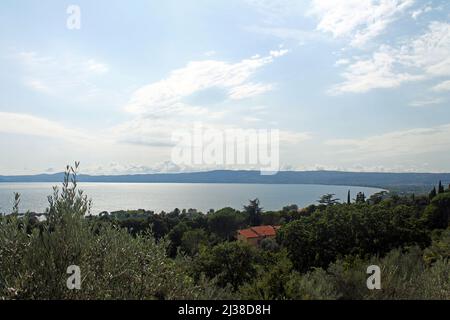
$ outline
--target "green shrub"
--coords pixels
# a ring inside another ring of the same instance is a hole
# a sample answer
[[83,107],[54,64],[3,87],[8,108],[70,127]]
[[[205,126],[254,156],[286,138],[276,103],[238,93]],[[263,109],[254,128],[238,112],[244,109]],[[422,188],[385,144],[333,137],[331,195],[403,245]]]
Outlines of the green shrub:
[[256,249],[246,244],[235,241],[236,242],[224,242],[217,245],[212,248],[206,247],[201,248],[199,256],[196,258],[193,271],[197,276],[203,274],[210,279],[216,279],[218,285],[225,288],[229,285],[235,290],[243,284],[253,279],[256,274],[256,265],[258,261],[258,257]]
[[[444,259],[440,259],[428,267],[423,258],[423,251],[417,247],[413,247],[406,251],[397,249],[391,251],[383,258],[375,258],[365,261],[357,259],[350,263],[343,260],[340,260],[330,266],[327,273],[331,275],[332,282],[341,299],[417,299],[450,299],[450,271],[448,260]],[[371,290],[367,289],[366,282],[368,276],[365,271],[369,265],[378,265],[381,270],[381,290]]]
[[293,271],[293,266],[285,251],[277,253],[259,251],[260,254],[265,256],[263,261],[256,267],[257,273],[249,282],[242,285],[239,289],[241,298],[253,300],[272,300],[287,299],[286,287]]
[[337,298],[338,294],[331,277],[323,269],[319,268],[303,275],[297,272],[293,273],[286,285],[286,295],[288,299],[295,300],[333,300]]
[[[14,215],[0,218],[0,299],[200,299],[225,297],[227,293],[205,279],[200,279],[197,285],[189,275],[186,261],[181,257],[172,260],[166,255],[168,243],[164,240],[157,242],[151,233],[143,233],[133,236],[125,229],[106,223],[96,223],[83,217],[89,212],[90,202],[77,188],[76,181],[76,168],[68,168],[61,192],[55,187],[53,196],[49,197],[48,220],[31,229],[27,228],[29,222],[27,218],[19,218]],[[80,266],[82,282],[80,290],[69,290],[66,285],[68,276],[67,269],[71,265]]]
[[413,245],[418,245],[423,248],[429,245],[431,241],[428,232],[414,207],[405,205],[399,205],[392,208],[382,204],[376,205],[363,204],[341,205],[331,205],[308,216],[304,216],[299,219],[287,224],[281,228],[277,235],[278,241],[287,249],[296,269],[301,272],[305,272],[314,267],[326,268],[331,263],[347,255],[355,255],[366,257],[377,254],[383,255],[395,248]]

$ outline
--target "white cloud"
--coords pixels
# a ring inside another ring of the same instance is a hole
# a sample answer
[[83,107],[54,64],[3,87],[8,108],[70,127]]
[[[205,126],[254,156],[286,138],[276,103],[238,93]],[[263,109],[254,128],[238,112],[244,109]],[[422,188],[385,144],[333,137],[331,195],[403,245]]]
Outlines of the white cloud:
[[450,75],[450,23],[438,22],[430,22],[427,32],[416,38],[409,41],[398,50],[399,51],[398,58],[399,62],[407,66],[419,68],[421,69],[430,76],[441,76]]
[[[197,121],[195,123],[191,121],[185,121],[177,119],[159,119],[139,117],[121,124],[110,129],[107,135],[116,141],[124,143],[139,145],[150,147],[171,147],[175,144],[172,139],[172,135],[175,131],[180,132],[194,132],[195,125],[200,125],[205,131],[209,130],[220,130],[225,133],[228,130],[245,130],[249,129],[245,124],[260,123],[262,119],[256,116],[247,116],[241,117],[244,123],[241,125],[233,124],[201,122]],[[280,130],[280,142],[291,146],[305,141],[311,138],[310,134],[305,132],[297,132],[286,130]]]
[[450,75],[450,23],[431,22],[426,32],[419,36],[405,41],[404,44],[397,47],[383,45],[373,54],[371,58],[360,58],[350,65],[342,75],[345,81],[333,87],[330,91],[332,94],[349,92],[361,93],[378,88],[392,88],[397,87],[406,82],[423,80],[441,76],[446,76]]
[[122,123],[109,129],[109,136],[110,136],[120,143],[132,144],[137,145],[151,147],[172,147],[173,143],[171,139],[171,134],[176,130],[181,130],[184,128],[190,128],[191,126],[184,122],[173,119],[140,117],[135,117],[137,118]]
[[341,66],[350,64],[350,60],[348,59],[342,58],[344,59],[340,59],[335,62],[335,66]]
[[[58,171],[64,169],[65,165],[76,160],[81,160],[83,173],[103,174],[134,173],[148,172],[146,164],[167,159],[167,153],[163,154],[164,148],[155,148],[150,152],[136,141],[132,143],[121,143],[128,137],[122,132],[115,132],[111,130],[103,130],[95,131],[78,128],[71,128],[65,124],[28,114],[0,112],[0,149],[8,151],[8,157],[4,157],[0,170],[0,174],[32,174],[41,173],[50,167],[54,168]],[[124,167],[108,165],[112,161],[124,164]],[[131,165],[138,162],[142,165]]]
[[102,74],[107,72],[109,71],[109,67],[106,64],[97,62],[95,60],[91,59],[87,61],[87,68],[94,73]]
[[442,82],[432,88],[433,91],[437,92],[441,92],[450,91],[450,80],[449,80]]
[[282,49],[278,50],[274,50],[270,51],[270,55],[273,57],[279,57],[283,56],[289,52],[289,50],[287,49]]
[[34,79],[30,79],[25,81],[25,84],[29,87],[36,91],[39,91],[48,94],[52,94],[52,91],[46,84],[39,80]]
[[246,116],[242,119],[246,122],[251,123],[259,122],[263,120],[262,119],[255,117],[249,116]]
[[319,21],[317,28],[318,30],[332,34],[334,38],[349,38],[352,46],[359,47],[363,46],[369,41],[381,34],[394,20],[408,8],[413,5],[414,0],[349,0],[341,1],[319,0],[313,0],[308,14],[318,17]]
[[415,20],[420,16],[425,13],[427,13],[433,10],[433,8],[429,5],[426,6],[413,11],[411,14],[411,17]]
[[410,103],[410,106],[417,107],[425,107],[432,106],[438,104],[440,104],[444,102],[444,99],[440,98],[428,98],[430,99],[426,99],[414,101]]
[[231,98],[236,99],[237,98],[241,99],[246,97],[246,91],[250,97],[270,90],[270,86],[262,84],[254,84],[249,81],[252,76],[260,69],[266,65],[273,62],[274,58],[286,54],[288,50],[272,51],[269,56],[262,57],[257,56],[235,63],[213,60],[197,61],[189,62],[185,67],[172,71],[167,78],[157,82],[142,87],[134,92],[131,99],[126,107],[127,111],[137,114],[151,114],[160,112],[165,110],[169,110],[183,99],[197,92],[212,88],[222,88],[229,91]]
[[247,98],[259,95],[272,90],[274,85],[268,84],[250,83],[239,86],[235,87],[234,87],[229,90],[229,97],[234,100],[238,100],[240,99]]
[[400,162],[400,157],[412,157],[418,155],[428,154],[436,152],[446,154],[450,154],[450,124],[428,128],[419,128],[401,131],[397,131],[359,139],[334,139],[326,141],[326,145],[340,148],[335,154],[336,158],[342,158],[343,155],[347,154],[355,160],[368,159],[376,159],[382,164],[382,159],[391,158],[396,160],[398,165]]
[[211,50],[204,53],[204,55],[208,57],[210,57],[216,55],[217,52],[213,50]]
[[65,97],[70,96],[80,100],[91,98],[99,95],[101,91],[96,84],[97,77],[106,74],[109,70],[109,66],[102,62],[92,59],[73,56],[45,56],[33,51],[28,52],[20,52],[15,57],[22,67],[22,78],[25,85],[35,91],[46,94],[59,97]]
[[312,137],[310,133],[308,132],[297,132],[286,130],[280,130],[280,139],[281,143],[285,143],[288,148],[293,146],[294,145],[304,142],[311,139]]
[[16,134],[36,136],[55,138],[62,138],[68,140],[77,141],[82,143],[88,140],[92,140],[89,135],[75,129],[70,129],[63,125],[53,121],[31,115],[25,114],[2,112],[0,112],[0,132],[11,134]]
[[348,66],[346,70],[342,75],[345,81],[331,88],[330,94],[337,94],[349,92],[356,93],[363,93],[376,88],[391,88],[400,86],[403,82],[419,80],[423,78],[417,75],[413,75],[403,72],[396,72],[394,69],[397,62],[395,55],[389,47],[382,47],[379,51],[374,53],[372,59],[360,60]]
[[[164,149],[168,152],[174,144],[172,137],[174,132],[189,132],[193,130],[193,123],[203,123],[216,130],[223,130],[241,128],[245,128],[250,124],[258,124],[260,120],[261,111],[254,111],[251,117],[247,114],[238,117],[240,107],[223,111],[208,105],[195,105],[187,101],[196,94],[208,94],[210,89],[218,88],[226,92],[222,102],[236,104],[238,100],[260,95],[273,89],[274,85],[252,81],[256,72],[276,59],[288,53],[287,49],[281,47],[276,50],[270,51],[267,56],[255,55],[249,59],[234,63],[214,60],[196,61],[190,62],[184,67],[173,71],[164,79],[144,86],[135,91],[125,108],[125,110],[135,115],[134,119],[129,120],[110,129],[108,135],[116,141],[131,145],[151,148]],[[235,116],[228,122],[226,116],[234,112]],[[297,136],[303,139],[305,136]]]

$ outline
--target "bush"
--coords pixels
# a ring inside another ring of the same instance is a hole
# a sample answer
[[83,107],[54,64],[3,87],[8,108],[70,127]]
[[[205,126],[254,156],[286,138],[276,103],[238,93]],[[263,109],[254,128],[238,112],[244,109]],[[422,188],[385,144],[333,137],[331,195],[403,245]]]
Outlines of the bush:
[[[287,299],[286,286],[291,276],[293,270],[293,266],[285,251],[273,254],[271,253],[266,253],[264,261],[256,267],[257,273],[251,280],[240,287],[240,294],[242,299],[261,300],[270,300]],[[259,253],[264,254],[264,251]]]
[[424,218],[426,223],[430,229],[434,229],[438,228],[441,229],[445,229],[448,227],[450,211],[450,192],[447,192],[436,195],[432,200],[430,205],[425,208]]
[[287,283],[286,288],[286,295],[288,299],[295,300],[333,300],[337,298],[338,294],[332,281],[332,277],[326,273],[323,269],[318,268],[304,275],[299,274],[298,272],[294,272]]
[[201,245],[207,245],[208,241],[208,237],[205,231],[201,229],[193,229],[195,230],[190,230],[184,233],[181,240],[181,250],[187,254],[191,256],[195,255],[199,252]]
[[395,248],[413,245],[419,245],[423,248],[430,244],[430,237],[415,208],[404,205],[400,205],[393,208],[387,207],[383,204],[375,205],[363,204],[339,205],[329,206],[308,216],[304,216],[299,219],[287,224],[281,228],[277,235],[278,241],[287,249],[296,269],[301,272],[305,272],[314,267],[326,268],[329,264],[346,255],[358,255],[362,257],[368,257],[375,254],[383,255]]
[[203,274],[210,279],[216,279],[218,285],[225,288],[229,285],[235,290],[241,285],[253,279],[256,274],[256,266],[258,259],[257,250],[246,244],[238,242],[223,242],[211,248],[205,247],[201,248],[200,253],[195,262],[195,269],[193,270],[197,276]]
[[[343,260],[340,260],[330,266],[327,273],[331,275],[333,285],[340,299],[445,299],[450,299],[450,271],[448,260],[440,259],[428,267],[423,259],[423,251],[417,247],[413,247],[406,251],[407,252],[398,249],[392,250],[382,259],[374,257],[366,261],[356,259],[351,262]],[[366,284],[367,277],[366,270],[369,265],[378,265],[381,270],[381,290],[368,290]]]
[[[109,224],[99,224],[83,217],[89,210],[90,202],[76,187],[76,166],[67,170],[61,193],[55,187],[53,196],[49,197],[48,220],[31,229],[27,228],[29,223],[28,219],[9,216],[0,219],[0,299],[192,299],[219,298],[225,296],[226,292],[205,279],[199,279],[201,284],[196,284],[188,273],[186,261],[182,258],[170,259],[166,254],[168,243],[164,240],[157,242],[151,233],[142,233],[132,236],[127,231]],[[82,281],[81,290],[69,290],[65,284],[69,276],[66,272],[69,265],[76,265],[80,267]]]

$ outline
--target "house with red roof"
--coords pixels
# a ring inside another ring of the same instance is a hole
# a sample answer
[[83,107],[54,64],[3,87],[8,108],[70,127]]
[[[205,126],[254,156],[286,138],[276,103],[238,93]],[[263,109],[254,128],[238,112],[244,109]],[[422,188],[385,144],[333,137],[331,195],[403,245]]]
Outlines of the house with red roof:
[[276,233],[280,226],[275,226],[267,225],[265,226],[259,226],[251,227],[246,229],[238,230],[237,235],[238,241],[242,241],[255,246],[259,246],[262,240],[266,238],[276,238]]

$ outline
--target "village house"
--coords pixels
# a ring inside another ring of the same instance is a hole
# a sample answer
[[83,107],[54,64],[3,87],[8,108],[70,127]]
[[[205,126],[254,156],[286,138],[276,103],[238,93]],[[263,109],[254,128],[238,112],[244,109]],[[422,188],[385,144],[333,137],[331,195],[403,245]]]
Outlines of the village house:
[[267,225],[265,226],[259,226],[251,227],[246,229],[238,230],[237,237],[238,241],[242,241],[254,246],[259,246],[262,240],[266,238],[270,238],[274,239],[277,231],[281,226],[275,226]]

